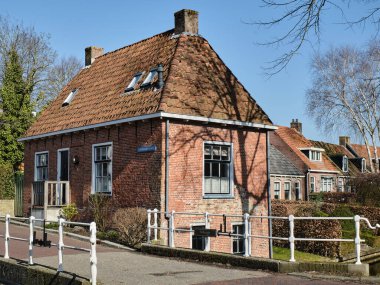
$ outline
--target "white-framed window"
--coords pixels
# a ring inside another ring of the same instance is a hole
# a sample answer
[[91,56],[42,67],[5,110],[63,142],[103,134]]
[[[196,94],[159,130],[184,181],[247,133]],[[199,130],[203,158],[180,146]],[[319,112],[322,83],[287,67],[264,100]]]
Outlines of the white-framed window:
[[193,233],[198,229],[202,230],[207,228],[205,226],[204,224],[194,224],[192,225],[191,226],[191,248],[196,250],[200,250],[205,251],[203,250],[209,249],[209,238],[207,237],[201,236],[197,236]]
[[47,151],[45,152],[39,152],[35,153],[35,181],[44,181],[48,180],[48,165],[49,155]]
[[[243,255],[245,252],[245,243],[244,236],[233,236],[232,239],[232,253],[235,254]],[[232,227],[232,233],[235,234],[244,235],[245,233],[245,228],[244,224],[233,224]]]
[[301,192],[301,185],[299,181],[296,181],[294,185],[295,185],[295,190],[296,200],[301,200],[302,197]]
[[338,178],[338,192],[344,192],[344,183],[343,178]]
[[112,194],[112,142],[107,143],[97,144],[93,145],[93,157],[92,178],[92,193],[99,193]]
[[141,87],[144,87],[149,85],[152,84],[154,79],[157,74],[157,68],[153,69],[149,72],[147,76],[141,85]]
[[69,94],[62,104],[62,106],[66,106],[69,105],[74,98],[76,94],[77,94],[79,89],[73,89]]
[[125,92],[128,92],[134,90],[136,85],[141,78],[143,74],[143,72],[139,72],[137,73],[136,73],[131,81],[125,90]]
[[289,182],[284,182],[284,197],[285,195],[284,199],[287,200],[291,200],[291,183]]
[[320,151],[310,150],[309,155],[309,159],[313,161],[321,161],[321,153]]
[[330,192],[332,191],[333,183],[333,178],[331,177],[322,177],[321,180],[321,191],[324,192]]
[[310,191],[311,193],[315,192],[315,177],[311,176],[310,179]]
[[366,159],[364,158],[362,158],[361,163],[361,172],[364,173],[366,172]]
[[344,172],[348,172],[348,160],[347,156],[343,156],[342,163],[342,171]]
[[274,199],[281,199],[280,188],[280,184],[281,186],[280,182],[274,182]]
[[206,196],[213,197],[211,196],[217,197],[218,195],[231,196],[232,194],[232,186],[233,182],[232,175],[233,177],[232,170],[233,165],[232,160],[232,144],[228,143],[204,142],[204,195]]

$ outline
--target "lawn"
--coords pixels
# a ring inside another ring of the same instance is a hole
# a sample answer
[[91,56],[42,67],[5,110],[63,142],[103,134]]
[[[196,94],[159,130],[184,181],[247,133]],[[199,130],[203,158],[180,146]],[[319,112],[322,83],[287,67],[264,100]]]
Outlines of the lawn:
[[[334,262],[335,260],[330,258],[317,255],[303,252],[295,250],[295,257],[296,261],[317,262]],[[279,260],[289,261],[290,257],[290,248],[273,247],[273,258]]]

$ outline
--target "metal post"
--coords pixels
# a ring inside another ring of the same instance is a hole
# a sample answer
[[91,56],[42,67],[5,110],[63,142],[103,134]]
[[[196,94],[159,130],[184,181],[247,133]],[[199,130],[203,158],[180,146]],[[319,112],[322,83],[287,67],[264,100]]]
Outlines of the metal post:
[[158,228],[158,209],[155,208],[153,211],[154,211],[154,239],[156,242],[157,238],[158,232],[157,226]]
[[9,246],[10,236],[9,232],[10,216],[9,214],[6,214],[5,221],[5,252],[4,257],[5,259],[9,259]]
[[249,215],[250,214],[246,213],[244,215],[244,256],[247,257],[249,256]]
[[91,248],[90,257],[91,277],[91,283],[92,285],[96,285],[97,281],[97,263],[96,244],[96,223],[94,222],[93,221],[90,225],[90,230],[91,234],[90,238]]
[[359,215],[355,215],[354,217],[355,225],[355,243],[356,259],[356,263],[354,264],[361,264],[361,247],[360,230],[360,217]]
[[290,252],[290,262],[295,262],[295,257],[294,255],[295,247],[294,228],[294,217],[295,216],[291,215],[289,217],[289,234]]
[[147,211],[147,242],[150,243],[151,237],[151,211],[149,208]]
[[35,218],[34,216],[30,216],[29,221],[29,265],[33,265],[33,243],[34,233],[33,235],[34,229],[34,222]]
[[169,221],[169,247],[173,248],[175,247],[174,240],[174,216],[175,212],[176,211],[172,210]]
[[[210,228],[209,219],[209,213],[207,212],[204,213],[205,221],[205,229],[209,229]],[[206,244],[205,251],[210,251],[210,238],[208,238],[210,237],[206,238]]]
[[63,226],[64,220],[63,218],[59,218],[59,228],[58,230],[59,234],[58,249],[58,267],[57,271],[60,272],[64,271],[63,270],[63,251],[64,247],[63,238]]

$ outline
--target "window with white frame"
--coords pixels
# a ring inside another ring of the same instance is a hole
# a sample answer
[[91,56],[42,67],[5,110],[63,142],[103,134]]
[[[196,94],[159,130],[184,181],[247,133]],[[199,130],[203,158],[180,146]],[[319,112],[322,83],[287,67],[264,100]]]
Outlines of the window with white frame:
[[35,181],[46,181],[48,178],[48,152],[42,152],[40,153],[36,153],[35,156]]
[[280,199],[280,182],[274,182],[274,199]]
[[[242,256],[245,252],[245,247],[244,236],[233,236],[233,242],[232,240],[233,246],[232,245],[233,253],[234,254],[242,254]],[[240,235],[244,235],[245,233],[245,228],[243,224],[235,224],[237,225],[232,225],[233,233],[234,234]]]
[[331,177],[322,177],[321,180],[321,191],[324,192],[330,192],[332,191],[333,183],[333,178]]
[[62,104],[63,107],[69,105],[74,98],[78,91],[78,89],[73,89],[66,98],[64,102]]
[[344,183],[343,178],[339,178],[338,181],[338,192],[344,192]]
[[348,160],[347,156],[343,156],[342,163],[342,171],[344,172],[348,172]]
[[149,72],[147,76],[141,85],[141,87],[145,87],[151,85],[153,83],[154,79],[157,74],[157,69],[155,69],[157,68],[153,69]]
[[110,194],[112,191],[112,144],[106,144],[94,145],[93,148],[93,193],[106,193]]
[[125,92],[128,92],[134,90],[136,85],[142,76],[144,74],[141,72],[137,73],[136,73],[129,84],[125,90]]
[[231,194],[231,169],[232,165],[231,158],[231,145],[207,144],[205,142],[204,147],[204,194],[208,195],[221,194]]
[[290,190],[291,192],[291,186],[290,182],[285,182],[284,185],[284,190],[285,200],[289,200],[291,199],[291,195]]
[[[207,246],[208,239],[207,237],[194,235],[194,232],[192,232],[192,235],[191,234],[192,239],[191,241],[192,249],[199,250],[205,250]],[[205,226],[203,225],[195,225],[191,227],[191,229],[192,231],[201,230],[205,229]]]
[[311,193],[315,192],[315,177],[311,176],[310,179],[310,191]]
[[362,158],[361,165],[361,171],[362,173],[366,172],[366,162],[365,158]]
[[310,158],[309,156],[310,160],[315,161],[321,161],[321,153],[320,151],[310,150],[310,154],[309,152]]
[[301,182],[297,181],[295,183],[295,190],[296,200],[300,200],[301,198],[301,188],[300,183]]

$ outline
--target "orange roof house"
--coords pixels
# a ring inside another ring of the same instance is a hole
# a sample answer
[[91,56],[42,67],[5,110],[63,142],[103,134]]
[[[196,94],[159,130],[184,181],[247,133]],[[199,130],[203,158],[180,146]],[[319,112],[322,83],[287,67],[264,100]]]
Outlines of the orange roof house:
[[[268,215],[268,147],[269,133],[276,128],[266,114],[213,49],[206,39],[198,34],[198,13],[190,10],[181,10],[175,14],[175,28],[122,48],[103,54],[103,49],[91,46],[85,50],[86,66],[62,90],[55,100],[41,113],[22,139],[25,146],[24,215],[32,214],[38,217],[56,216],[55,209],[72,201],[80,208],[87,209],[90,195],[101,194],[109,196],[114,207],[137,207],[156,208],[168,214],[172,211],[181,212],[210,212],[230,214],[250,213]],[[252,255],[267,256],[268,241],[256,241],[252,246]],[[210,242],[207,248],[232,253],[231,241],[222,245]],[[265,235],[268,231],[268,224],[262,223],[254,228],[255,233]],[[175,239],[185,247],[192,246],[188,234]],[[44,198],[48,187],[56,190],[49,192],[48,202]],[[212,228],[220,226],[211,224]]]

